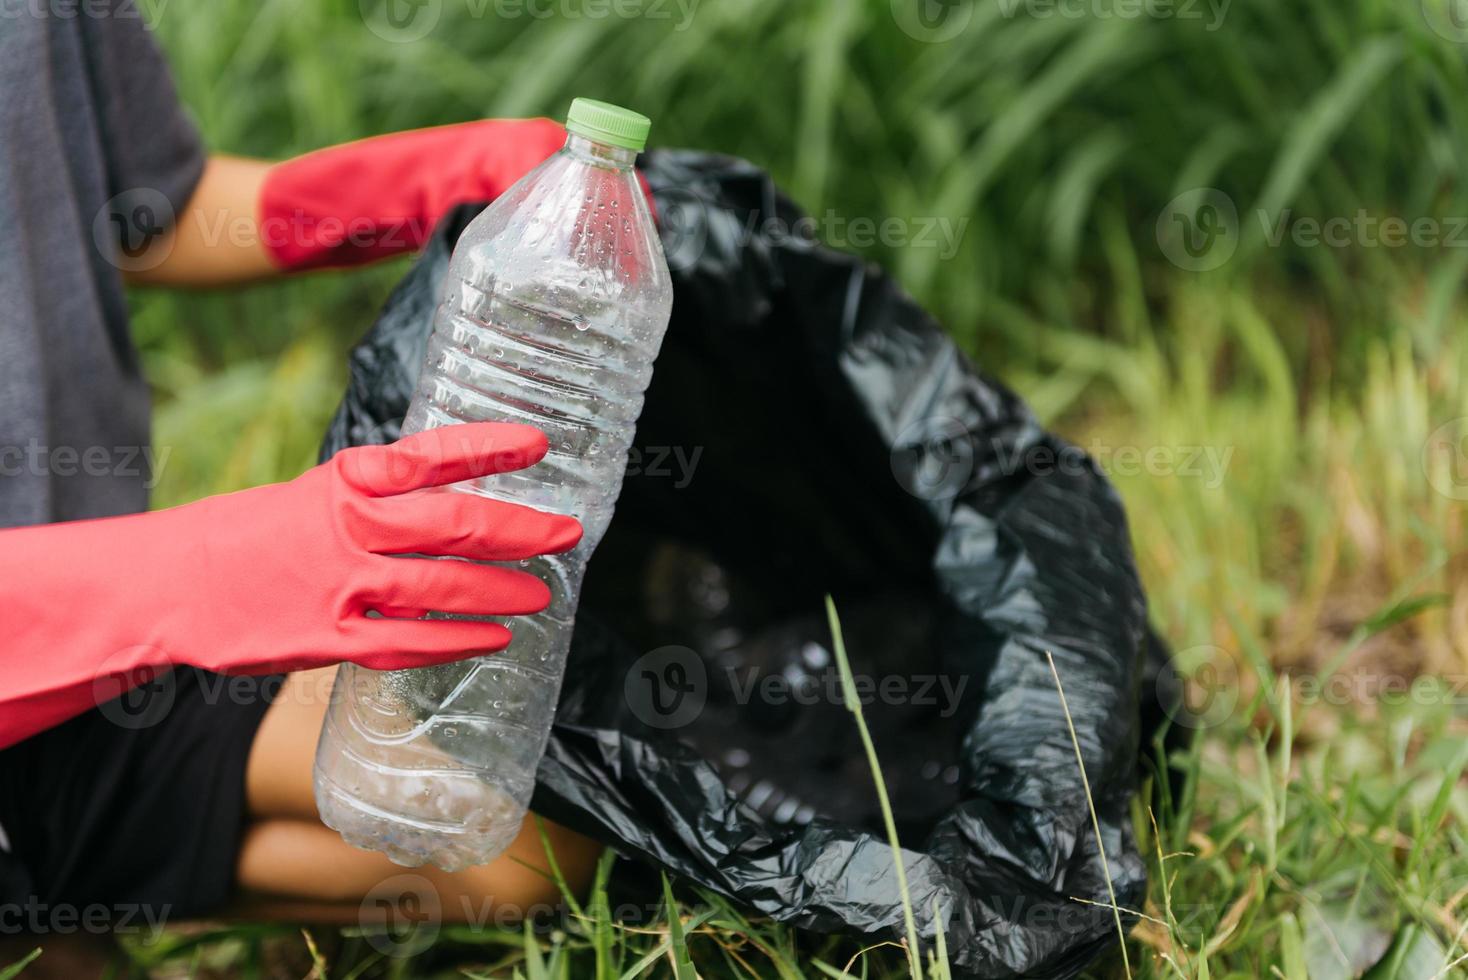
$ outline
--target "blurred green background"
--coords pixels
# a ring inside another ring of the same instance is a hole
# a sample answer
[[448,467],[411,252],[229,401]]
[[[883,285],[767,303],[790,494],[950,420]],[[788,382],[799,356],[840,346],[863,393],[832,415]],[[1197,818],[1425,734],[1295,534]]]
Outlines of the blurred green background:
[[[1468,267],[1468,23],[1454,0],[829,0],[391,0],[218,0],[205,4],[143,0],[208,144],[218,151],[278,158],[364,135],[485,116],[563,115],[573,95],[636,106],[654,119],[653,144],[736,153],[766,168],[828,230],[859,218],[945,223],[960,234],[956,250],[879,241],[860,250],[889,269],[946,324],[977,364],[1019,389],[1048,423],[1097,455],[1125,496],[1154,619],[1184,668],[1223,677],[1238,706],[1174,763],[1186,786],[1178,801],[1143,796],[1136,828],[1153,863],[1154,895],[1131,944],[1144,976],[1356,976],[1390,945],[1391,977],[1442,976],[1468,929],[1463,890],[1442,890],[1468,874],[1463,704],[1450,698],[1380,705],[1370,684],[1331,704],[1307,703],[1291,678],[1312,670],[1370,679],[1463,674],[1468,633],[1464,500],[1468,498],[1468,356],[1463,289]],[[155,496],[158,506],[294,475],[308,466],[345,381],[345,354],[406,266],[400,262],[214,295],[135,292],[136,334],[158,394],[155,442],[172,452]],[[1172,900],[1192,910],[1185,925],[1170,914]]]

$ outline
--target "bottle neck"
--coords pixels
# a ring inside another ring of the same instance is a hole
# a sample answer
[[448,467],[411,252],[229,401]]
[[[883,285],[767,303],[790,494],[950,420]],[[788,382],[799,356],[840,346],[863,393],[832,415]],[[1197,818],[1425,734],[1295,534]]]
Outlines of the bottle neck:
[[565,152],[585,163],[597,166],[616,169],[631,169],[635,163],[637,152],[633,150],[595,141],[575,133],[569,133],[564,148]]

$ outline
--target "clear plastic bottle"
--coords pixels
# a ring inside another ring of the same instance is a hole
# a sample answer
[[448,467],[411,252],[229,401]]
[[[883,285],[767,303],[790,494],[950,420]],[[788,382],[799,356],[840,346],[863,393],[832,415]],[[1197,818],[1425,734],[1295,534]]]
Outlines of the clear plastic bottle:
[[671,281],[650,212],[632,165],[651,124],[638,113],[582,98],[572,104],[565,147],[517,183],[468,226],[454,251],[422,373],[403,428],[406,434],[444,425],[485,420],[527,422],[546,432],[551,449],[543,461],[528,469],[459,484],[460,490],[579,517],[585,537],[574,551],[520,563],[549,583],[554,598],[545,612],[508,621],[515,637],[506,651],[448,666],[379,673],[347,663],[340,668],[318,747],[314,789],[321,818],[351,843],[410,866],[432,863],[450,871],[485,862],[505,850],[521,826],[554,714],[585,565],[610,522],[643,398],[671,311]]

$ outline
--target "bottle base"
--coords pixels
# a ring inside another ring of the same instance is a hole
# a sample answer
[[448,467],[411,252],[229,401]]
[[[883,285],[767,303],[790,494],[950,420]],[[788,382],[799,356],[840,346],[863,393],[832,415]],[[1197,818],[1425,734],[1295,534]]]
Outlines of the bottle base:
[[425,822],[406,815],[388,812],[352,797],[336,786],[318,777],[316,784],[316,804],[323,824],[338,832],[346,842],[359,849],[384,853],[392,862],[409,868],[431,864],[451,873],[487,863],[503,853],[518,834],[527,809],[506,793],[487,784],[482,787],[484,804],[459,825]]

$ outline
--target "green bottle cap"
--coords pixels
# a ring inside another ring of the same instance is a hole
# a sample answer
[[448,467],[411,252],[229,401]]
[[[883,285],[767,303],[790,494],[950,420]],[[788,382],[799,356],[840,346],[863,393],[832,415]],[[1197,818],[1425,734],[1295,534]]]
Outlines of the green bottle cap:
[[641,152],[644,148],[651,124],[647,117],[631,110],[601,101],[584,98],[575,98],[571,104],[566,125],[567,130],[591,140]]

